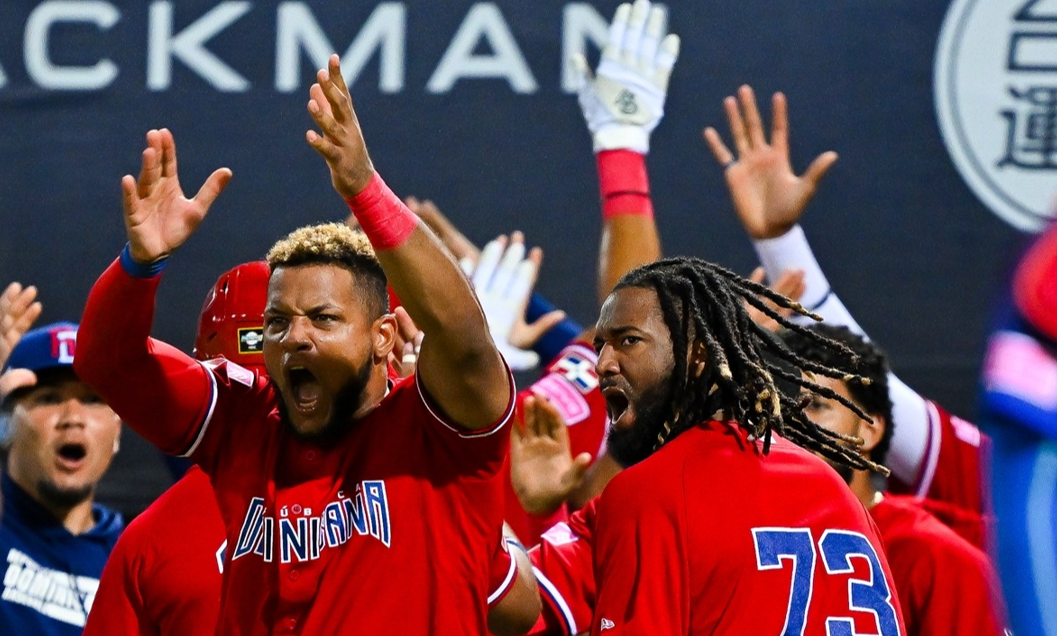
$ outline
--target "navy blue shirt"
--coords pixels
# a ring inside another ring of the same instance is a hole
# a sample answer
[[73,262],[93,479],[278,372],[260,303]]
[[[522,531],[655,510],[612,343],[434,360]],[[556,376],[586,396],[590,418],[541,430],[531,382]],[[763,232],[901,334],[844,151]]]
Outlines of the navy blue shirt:
[[4,558],[2,586],[0,597],[0,635],[30,634],[37,636],[80,636],[97,589],[104,565],[123,527],[121,515],[98,504],[93,506],[93,514],[96,524],[91,530],[79,535],[71,534],[62,523],[24,491],[5,473],[0,478],[3,500],[2,515],[0,519],[0,558]]

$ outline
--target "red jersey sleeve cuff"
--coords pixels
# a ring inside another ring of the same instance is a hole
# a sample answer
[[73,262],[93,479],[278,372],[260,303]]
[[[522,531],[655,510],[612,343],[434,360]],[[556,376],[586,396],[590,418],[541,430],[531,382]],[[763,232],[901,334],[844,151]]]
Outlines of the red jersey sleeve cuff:
[[508,569],[506,575],[497,588],[490,593],[487,599],[487,603],[490,608],[501,602],[510,592],[513,588],[513,584],[518,574],[518,567],[516,558],[505,549],[503,551],[509,559]]
[[461,438],[470,439],[490,436],[502,430],[512,417],[517,396],[513,376],[507,366],[508,390],[509,394],[508,403],[502,416],[491,424],[483,428],[471,430],[456,422],[451,421],[436,404],[426,388],[422,383],[419,375],[415,373],[415,384],[421,399],[427,410],[434,419],[445,428],[455,433]]

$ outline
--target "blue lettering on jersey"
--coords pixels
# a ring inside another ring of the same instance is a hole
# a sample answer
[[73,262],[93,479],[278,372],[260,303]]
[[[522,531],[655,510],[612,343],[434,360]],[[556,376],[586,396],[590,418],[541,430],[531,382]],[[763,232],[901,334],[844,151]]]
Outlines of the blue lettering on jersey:
[[[355,495],[350,499],[339,491],[337,500],[327,504],[319,515],[314,515],[312,509],[295,505],[282,507],[278,512],[269,514],[263,498],[255,497],[250,500],[232,557],[233,561],[250,554],[257,554],[266,562],[272,562],[277,542],[280,561],[284,563],[312,561],[319,558],[325,548],[336,548],[347,542],[353,535],[374,537],[387,547],[391,547],[391,525],[387,494],[384,481],[370,480],[357,484]],[[278,534],[274,531],[278,523]]]

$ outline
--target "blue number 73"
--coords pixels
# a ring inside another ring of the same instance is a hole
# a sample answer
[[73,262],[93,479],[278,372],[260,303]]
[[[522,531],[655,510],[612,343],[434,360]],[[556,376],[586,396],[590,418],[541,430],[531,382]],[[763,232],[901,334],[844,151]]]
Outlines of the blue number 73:
[[[826,530],[818,543],[818,550],[822,555],[827,574],[845,574],[853,571],[852,558],[865,558],[870,567],[869,579],[851,579],[848,586],[849,608],[872,613],[876,616],[881,636],[901,636],[898,622],[892,600],[891,588],[886,580],[877,555],[871,543],[860,533],[842,530]],[[816,561],[816,544],[808,528],[763,528],[752,528],[758,570],[782,569],[790,564],[792,571],[789,603],[781,636],[803,636],[812,594]],[[827,621],[827,633],[831,636],[856,636],[852,617],[829,617]]]

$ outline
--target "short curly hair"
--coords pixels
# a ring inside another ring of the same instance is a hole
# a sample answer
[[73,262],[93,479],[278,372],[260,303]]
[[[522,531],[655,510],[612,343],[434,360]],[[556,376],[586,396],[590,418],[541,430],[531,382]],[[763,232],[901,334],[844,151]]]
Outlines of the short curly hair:
[[[869,380],[869,385],[856,381],[846,381],[845,385],[852,399],[870,415],[883,417],[885,421],[885,429],[880,440],[870,452],[870,459],[877,464],[885,465],[894,430],[892,418],[892,404],[889,394],[888,374],[889,370],[887,356],[877,345],[846,327],[821,323],[807,327],[812,331],[844,345],[855,353],[858,361],[854,368],[855,373]],[[805,359],[825,365],[834,365],[838,360],[829,350],[818,346],[814,341],[792,331],[784,330],[779,334],[790,349]]]
[[368,239],[362,232],[356,231],[341,223],[324,223],[299,228],[274,244],[265,257],[272,272],[280,268],[319,264],[328,264],[341,266],[352,273],[360,296],[364,299],[369,313],[376,318],[390,311],[386,276]]

